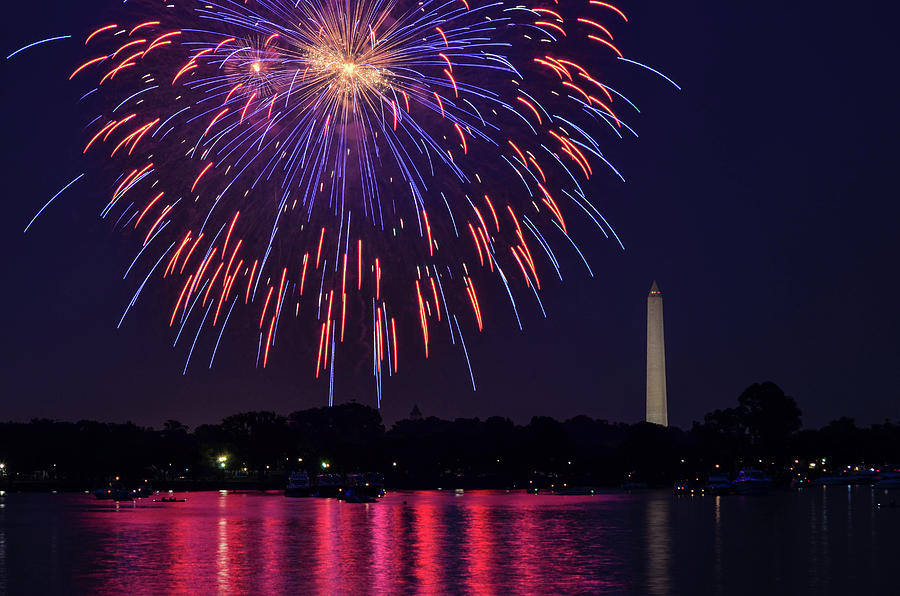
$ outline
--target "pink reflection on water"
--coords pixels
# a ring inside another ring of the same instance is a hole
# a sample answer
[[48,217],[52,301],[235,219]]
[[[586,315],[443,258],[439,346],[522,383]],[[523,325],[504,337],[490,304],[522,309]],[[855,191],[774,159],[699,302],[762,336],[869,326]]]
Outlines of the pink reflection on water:
[[[821,490],[771,494],[763,497],[675,498],[667,491],[589,496],[533,496],[517,493],[474,491],[458,497],[446,492],[394,493],[374,505],[357,505],[314,499],[288,499],[279,494],[189,494],[187,503],[155,504],[143,499],[135,505],[102,503],[87,495],[13,494],[0,502],[0,594],[84,593],[163,594],[344,594],[432,592],[494,594],[809,593],[896,593],[896,579],[889,573],[899,556],[900,515],[874,508],[875,493],[867,486],[838,492]],[[843,512],[853,506],[852,526]],[[826,525],[822,512],[827,504],[830,515]]]
[[478,503],[468,507],[469,511],[466,538],[468,570],[467,577],[467,589],[474,592],[482,589],[484,593],[494,593],[491,574],[492,568],[492,556],[494,548],[490,528],[489,511],[486,505]]
[[539,585],[536,571],[539,567],[542,548],[545,539],[541,532],[535,505],[533,503],[525,505],[520,520],[513,527],[515,542],[519,544],[517,565],[518,571],[516,584],[518,591],[525,592],[529,586]]
[[440,591],[440,576],[439,572],[441,554],[438,543],[440,538],[440,531],[438,527],[438,509],[432,499],[424,499],[414,510],[414,521],[415,535],[413,549],[415,572],[418,588],[427,593],[436,593]]
[[187,495],[187,502],[161,504],[142,499],[136,506],[117,510],[92,501],[78,520],[78,532],[88,551],[86,564],[80,567],[79,590],[90,592],[112,587],[125,591],[189,594],[418,592],[531,593],[538,591],[622,591],[621,574],[611,576],[593,566],[597,560],[616,563],[611,553],[620,545],[597,541],[603,529],[583,523],[582,510],[596,512],[615,505],[616,496],[576,497],[536,496],[519,493],[476,491],[460,495],[444,492],[394,493],[375,504],[350,504],[331,499],[289,499],[278,493],[195,493]]
[[392,537],[391,533],[392,529],[393,519],[400,510],[396,508],[374,507],[372,516],[371,531],[371,540],[373,556],[373,570],[375,591],[383,593],[391,586],[391,570],[395,568],[398,563],[397,558],[392,555],[396,552],[390,548]]

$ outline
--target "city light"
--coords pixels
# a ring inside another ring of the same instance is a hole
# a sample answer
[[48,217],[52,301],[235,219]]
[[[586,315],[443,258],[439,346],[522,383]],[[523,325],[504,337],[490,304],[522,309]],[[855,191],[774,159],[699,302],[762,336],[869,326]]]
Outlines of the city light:
[[224,469],[226,466],[228,460],[228,456],[224,454],[219,456],[218,455],[217,461],[220,468]]
[[324,469],[326,469],[330,467],[330,463],[329,463],[326,461],[322,461],[321,463],[321,467]]

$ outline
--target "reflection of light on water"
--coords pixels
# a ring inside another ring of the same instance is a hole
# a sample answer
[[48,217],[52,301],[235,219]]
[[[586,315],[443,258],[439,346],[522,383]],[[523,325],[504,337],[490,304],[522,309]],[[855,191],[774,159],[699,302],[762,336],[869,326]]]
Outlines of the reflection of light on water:
[[488,507],[480,503],[474,503],[469,500],[469,505],[465,508],[466,534],[468,577],[469,582],[468,589],[476,593],[479,586],[491,585],[491,573],[493,568],[492,555],[494,546],[489,526]]
[[852,535],[853,531],[853,515],[852,500],[853,493],[851,485],[847,485],[847,534],[849,539]]
[[714,503],[715,534],[714,543],[714,566],[715,584],[718,592],[722,593],[723,583],[722,546],[721,521],[721,495],[716,495]]
[[[7,568],[6,539],[6,533],[5,529],[6,525],[5,515],[6,517],[5,504],[0,501],[0,593],[4,594],[8,593],[6,572]],[[0,498],[6,493],[0,490]]]
[[[204,573],[216,563],[210,559],[205,562],[210,567],[204,567],[201,572],[198,564],[193,560],[204,547],[203,530],[194,525],[189,516],[185,515],[183,511],[176,511],[177,517],[168,524],[169,531],[162,540],[168,545],[167,559],[172,578],[173,587],[172,592],[186,592],[192,581],[196,581]],[[213,528],[206,529],[214,532]]]
[[229,572],[227,522],[225,515],[225,509],[227,498],[225,494],[219,495],[219,505],[221,512],[221,516],[218,521],[217,526],[218,531],[217,540],[217,554],[216,558],[217,568],[217,582],[219,593],[227,592],[230,588],[229,581]]
[[413,549],[415,565],[415,573],[420,587],[426,592],[432,592],[440,585],[441,553],[438,546],[439,534],[442,530],[439,524],[439,513],[437,505],[429,499],[422,502],[415,508],[415,544]]
[[[793,493],[775,491],[768,496],[674,499],[653,490],[633,495],[562,496],[468,490],[463,497],[425,492],[394,494],[371,506],[344,503],[331,499],[286,499],[279,493],[228,494],[192,493],[186,503],[122,505],[118,510],[107,502],[95,503],[90,495],[7,495],[5,510],[0,498],[0,594],[15,593],[284,594],[522,593],[657,594],[895,593],[884,589],[899,556],[894,511],[878,510],[873,504],[895,497],[866,487],[853,488],[850,500],[842,487]],[[823,534],[827,510],[828,535]]]
[[671,552],[670,518],[671,498],[666,495],[656,498],[648,498],[646,504],[647,579],[648,592],[652,594],[669,594],[671,590],[670,564]]
[[277,581],[283,577],[281,574],[283,561],[280,561],[283,547],[278,544],[282,541],[282,537],[279,533],[279,526],[283,525],[283,521],[279,517],[279,509],[282,504],[273,499],[266,499],[263,504],[261,528],[261,536],[256,542],[259,549],[263,572],[263,576],[260,588],[264,594],[275,594],[279,592]]
[[547,539],[543,533],[537,508],[529,502],[529,506],[523,508],[522,515],[513,525],[513,530],[517,530],[516,544],[521,545],[516,550],[518,557],[515,567],[519,570],[518,576],[520,581],[517,589],[523,593],[540,584],[540,578],[536,571],[540,568],[541,556],[541,546],[546,544]]
[[390,557],[392,551],[390,547],[391,538],[390,529],[391,521],[389,515],[391,511],[396,512],[400,510],[396,508],[391,509],[379,506],[373,508],[371,520],[372,520],[370,532],[371,536],[374,574],[374,592],[379,593],[389,593],[392,584],[391,579],[391,571],[396,563]]
[[318,510],[317,520],[320,530],[317,542],[317,548],[319,555],[319,565],[318,576],[325,584],[319,588],[325,593],[332,594],[338,593],[342,586],[342,578],[341,555],[345,547],[342,540],[341,520],[337,518],[338,508],[342,505],[334,499],[317,499],[316,505]]

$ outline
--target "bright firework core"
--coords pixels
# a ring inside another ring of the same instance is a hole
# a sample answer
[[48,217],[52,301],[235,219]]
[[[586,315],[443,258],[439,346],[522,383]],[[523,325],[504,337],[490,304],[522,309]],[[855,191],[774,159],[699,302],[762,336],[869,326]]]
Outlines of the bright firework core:
[[[364,53],[349,56],[345,53],[332,48],[315,48],[308,51],[305,57],[308,61],[309,77],[329,86],[332,92],[346,100],[351,99],[350,95],[366,95],[372,93],[377,94],[379,89],[387,87],[386,69],[376,66],[379,59],[377,52]],[[373,95],[367,101],[377,101]],[[357,101],[362,98],[356,97]]]

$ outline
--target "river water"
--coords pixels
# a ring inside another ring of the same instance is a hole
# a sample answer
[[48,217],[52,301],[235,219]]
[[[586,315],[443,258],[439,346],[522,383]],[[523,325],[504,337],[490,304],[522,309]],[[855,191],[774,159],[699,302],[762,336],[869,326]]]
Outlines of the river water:
[[444,491],[392,492],[377,504],[349,504],[330,499],[289,499],[278,493],[189,493],[185,503],[154,504],[150,499],[117,505],[82,494],[8,494],[0,499],[0,594],[84,593],[269,594],[461,593],[762,594],[807,593],[823,594],[900,593],[900,508],[876,507],[899,497],[864,487],[827,487],[755,496],[677,497],[667,491],[619,492],[589,496],[550,496],[498,491],[468,491],[463,494]]

